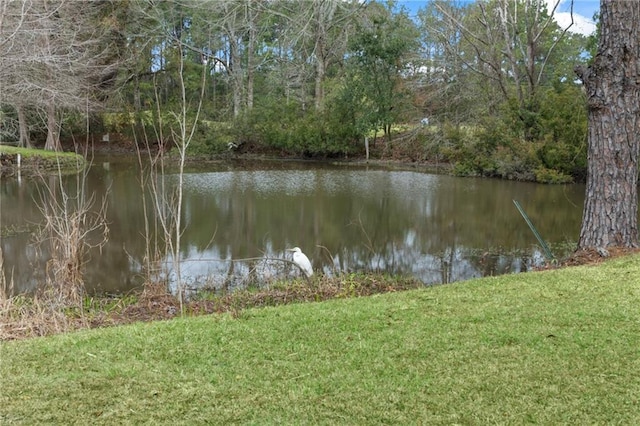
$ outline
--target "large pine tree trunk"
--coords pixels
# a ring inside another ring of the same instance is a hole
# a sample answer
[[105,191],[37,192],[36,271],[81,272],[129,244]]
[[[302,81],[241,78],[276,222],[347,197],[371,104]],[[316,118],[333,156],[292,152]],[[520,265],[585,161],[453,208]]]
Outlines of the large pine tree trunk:
[[597,54],[592,65],[587,68],[575,69],[585,85],[588,102],[588,170],[586,194],[578,248],[635,247],[638,242],[638,193],[637,189],[638,173],[638,155],[640,132],[640,100],[639,96],[640,76],[639,62],[640,12],[640,1],[601,0],[601,34]]

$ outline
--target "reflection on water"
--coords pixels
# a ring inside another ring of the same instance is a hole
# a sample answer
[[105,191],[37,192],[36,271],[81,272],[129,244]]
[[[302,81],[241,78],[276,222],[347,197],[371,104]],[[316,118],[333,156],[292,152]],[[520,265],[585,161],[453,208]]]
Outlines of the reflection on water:
[[[553,186],[483,179],[459,178],[408,171],[386,171],[377,169],[292,162],[254,162],[250,164],[233,164],[203,166],[185,175],[182,223],[185,227],[181,245],[181,273],[188,286],[235,287],[299,274],[284,249],[299,245],[312,261],[315,270],[327,274],[348,271],[377,271],[411,274],[427,284],[451,282],[480,276],[524,271],[543,258],[534,237],[512,203],[513,198],[519,201],[544,238],[553,244],[578,239],[584,186]],[[101,250],[94,250],[85,268],[85,278],[93,291],[124,292],[141,284],[146,242],[140,173],[135,162],[111,159],[95,161],[87,181],[88,191],[107,197],[110,240]],[[32,244],[31,230],[42,220],[36,204],[39,183],[4,179],[0,184],[0,214],[5,271],[22,292],[31,290],[44,276],[46,254]],[[64,186],[74,187],[75,179],[65,178]],[[178,180],[170,175],[166,178],[170,186]]]

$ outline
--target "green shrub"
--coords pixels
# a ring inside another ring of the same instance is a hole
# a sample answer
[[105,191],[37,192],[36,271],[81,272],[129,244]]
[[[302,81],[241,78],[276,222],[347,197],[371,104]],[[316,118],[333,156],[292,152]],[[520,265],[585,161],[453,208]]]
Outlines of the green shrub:
[[189,154],[196,155],[207,155],[218,154],[227,151],[230,143],[236,143],[232,124],[225,122],[219,122],[208,120],[200,120],[193,139],[190,144],[189,149]]
[[497,177],[513,180],[528,181],[534,180],[535,176],[532,170],[532,157],[530,151],[527,147],[528,143],[522,141],[518,141],[512,147],[501,147],[497,149],[493,156],[495,163],[495,172]]
[[553,169],[549,169],[544,167],[541,167],[534,170],[536,181],[542,183],[557,184],[561,184],[572,183],[574,178],[561,172]]
[[584,176],[586,171],[586,146],[580,146],[572,145],[563,141],[559,141],[553,140],[550,135],[538,150],[537,154],[541,162],[546,168],[558,170],[561,173],[578,177]]
[[357,142],[357,133],[347,120],[347,123],[337,115],[334,108],[329,109],[325,112],[319,112],[312,110],[304,112],[302,106],[294,102],[284,105],[280,103],[273,104],[266,100],[261,100],[262,104],[256,107],[245,120],[234,125],[235,139],[241,142],[251,141],[266,148],[300,156],[328,157],[347,154],[355,152],[358,148]]
[[570,175],[581,180],[586,176],[587,160],[587,117],[585,97],[580,86],[572,83],[556,84],[541,94],[541,108],[542,124],[546,132],[542,139],[543,143],[538,152],[538,157],[545,168],[557,170],[565,175]]

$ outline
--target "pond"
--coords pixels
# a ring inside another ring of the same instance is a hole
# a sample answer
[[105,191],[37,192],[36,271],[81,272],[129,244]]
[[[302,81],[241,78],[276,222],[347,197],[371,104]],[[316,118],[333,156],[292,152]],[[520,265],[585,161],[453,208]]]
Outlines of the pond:
[[[316,273],[333,274],[340,272],[374,271],[412,275],[427,285],[445,283],[483,276],[525,271],[544,261],[543,251],[512,201],[518,200],[556,256],[565,255],[578,236],[584,193],[584,185],[555,186],[477,178],[463,178],[406,170],[387,170],[371,166],[355,166],[308,162],[278,161],[230,161],[190,168],[185,175],[182,220],[184,231],[180,242],[181,276],[189,289],[235,287],[292,277],[298,274],[286,249],[297,246],[310,258]],[[110,238],[104,247],[92,249],[83,270],[90,293],[122,293],[140,286],[143,281],[147,241],[145,227],[145,207],[151,211],[148,193],[142,191],[140,167],[135,159],[118,157],[95,158],[85,182],[85,194],[95,194],[97,203],[104,198]],[[34,243],[33,232],[43,220],[38,205],[45,184],[65,187],[71,194],[79,183],[75,177],[49,177],[46,181],[5,179],[0,182],[0,220],[5,276],[14,283],[14,292],[31,292],[45,275],[47,249]],[[172,282],[175,277],[169,257],[161,248],[159,257],[169,269],[167,279]],[[178,175],[166,174],[168,188],[176,184]]]

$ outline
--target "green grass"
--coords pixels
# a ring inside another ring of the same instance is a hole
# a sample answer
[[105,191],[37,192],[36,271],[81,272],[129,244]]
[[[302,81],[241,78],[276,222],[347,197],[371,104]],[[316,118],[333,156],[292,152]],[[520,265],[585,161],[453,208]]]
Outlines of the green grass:
[[0,145],[0,153],[11,154],[20,154],[22,158],[22,168],[24,172],[31,173],[37,173],[45,171],[49,172],[53,171],[56,172],[61,171],[67,173],[75,173],[80,171],[86,166],[86,161],[83,156],[72,152],[60,152],[37,149],[25,148],[4,145]]
[[4,145],[0,145],[0,151],[9,154],[15,154],[20,153],[23,158],[28,158],[36,156],[38,157],[49,158],[63,157],[76,158],[77,154],[70,152],[60,152],[29,148],[24,148]]
[[206,316],[80,332],[30,340],[0,343],[0,424],[478,424],[639,424],[640,414],[640,256],[616,259],[602,265],[488,278],[413,291],[243,311],[237,319],[227,315]]

